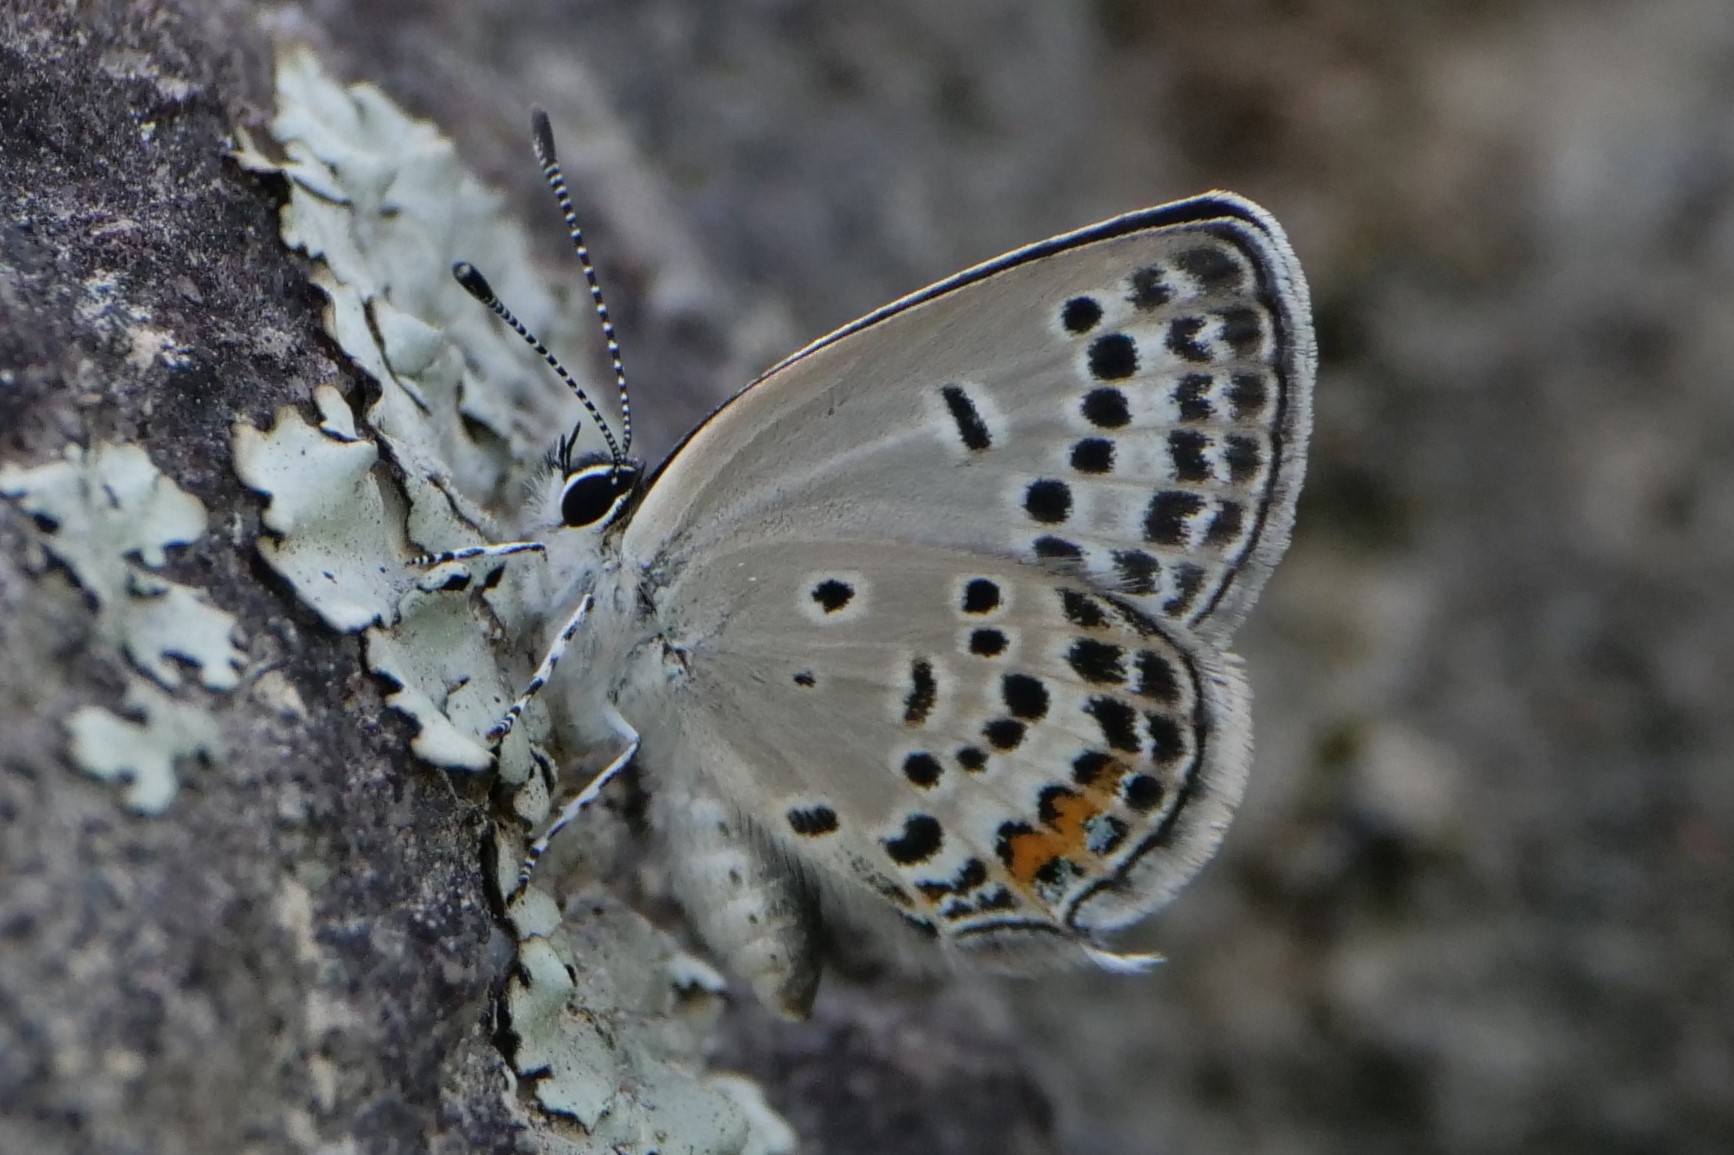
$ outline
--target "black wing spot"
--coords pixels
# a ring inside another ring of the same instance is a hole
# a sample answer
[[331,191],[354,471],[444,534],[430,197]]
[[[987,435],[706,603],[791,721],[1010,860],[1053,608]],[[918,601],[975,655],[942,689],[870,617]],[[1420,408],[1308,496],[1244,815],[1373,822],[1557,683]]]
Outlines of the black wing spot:
[[1123,651],[1120,647],[1091,638],[1078,638],[1067,652],[1067,661],[1075,673],[1086,682],[1097,685],[1123,685],[1127,677]]
[[1091,424],[1099,428],[1110,429],[1122,428],[1130,422],[1129,406],[1125,395],[1119,388],[1101,387],[1093,390],[1084,396],[1081,407],[1082,414]]
[[1204,328],[1207,321],[1202,316],[1190,315],[1176,318],[1170,323],[1166,338],[1166,344],[1170,351],[1183,360],[1195,363],[1209,363],[1213,358],[1210,350],[1197,339]]
[[816,678],[812,671],[808,670],[803,670],[793,674],[793,680],[796,684],[806,688],[812,688],[816,683]]
[[1152,713],[1146,716],[1147,730],[1152,740],[1152,759],[1165,764],[1170,764],[1181,760],[1187,752],[1186,743],[1179,724],[1172,718],[1165,715]]
[[1153,776],[1140,774],[1129,777],[1124,786],[1123,797],[1128,807],[1141,813],[1146,813],[1160,804],[1164,792],[1161,782]]
[[1159,574],[1159,564],[1156,558],[1142,550],[1121,550],[1113,552],[1113,561],[1121,587],[1127,593],[1137,596],[1148,596],[1156,591]]
[[1089,699],[1083,710],[1096,720],[1102,731],[1106,744],[1112,749],[1133,753],[1141,752],[1142,744],[1137,732],[1137,712],[1128,704],[1116,698],[1101,696]]
[[1115,447],[1113,441],[1103,438],[1086,438],[1074,443],[1071,456],[1071,465],[1078,472],[1095,475],[1106,474],[1112,471],[1115,457]]
[[1187,613],[1205,584],[1206,572],[1195,563],[1181,562],[1173,571],[1175,592],[1163,605],[1164,612],[1172,616],[1178,616]]
[[1100,604],[1086,594],[1070,589],[1060,589],[1059,594],[1063,614],[1072,625],[1082,629],[1099,629],[1107,623],[1107,617]]
[[1258,353],[1263,343],[1263,324],[1259,312],[1249,308],[1236,308],[1224,312],[1221,316],[1220,337],[1239,357],[1250,359]]
[[1209,438],[1204,434],[1190,429],[1175,429],[1169,435],[1169,450],[1176,478],[1181,481],[1196,483],[1211,480],[1212,470],[1206,451],[1209,445]]
[[1082,560],[1083,554],[1082,548],[1074,543],[1052,535],[1045,535],[1036,539],[1032,546],[1038,558],[1049,560],[1078,562]]
[[903,762],[903,771],[908,780],[918,787],[925,789],[932,788],[941,778],[943,771],[941,763],[932,754],[924,752],[916,752],[908,755]]
[[811,598],[828,614],[837,612],[846,607],[856,594],[854,588],[848,583],[836,578],[829,578],[814,586],[811,592]]
[[811,807],[790,809],[786,816],[790,826],[794,833],[803,837],[818,837],[835,832],[839,827],[838,815],[829,806],[816,805]]
[[924,724],[935,705],[937,696],[937,686],[931,662],[924,659],[917,659],[911,663],[910,674],[911,686],[905,700],[904,720],[907,725],[916,726]]
[[1086,750],[1072,760],[1072,781],[1081,786],[1094,786],[1101,778],[1103,773],[1117,764],[1114,759],[1098,750]]
[[1244,273],[1240,265],[1220,247],[1201,246],[1182,253],[1176,258],[1176,263],[1182,270],[1196,281],[1203,292],[1209,294],[1229,293],[1241,289]]
[[1181,420],[1191,422],[1210,421],[1214,416],[1214,410],[1208,396],[1214,382],[1210,375],[1202,373],[1190,373],[1183,376],[1176,387],[1174,397]]
[[890,858],[901,865],[911,865],[925,861],[936,855],[943,845],[943,828],[938,820],[928,815],[918,813],[909,816],[905,822],[902,834],[896,837],[881,840]]
[[1062,323],[1068,332],[1075,334],[1083,334],[1096,326],[1102,318],[1103,311],[1100,305],[1094,298],[1087,296],[1078,296],[1067,301],[1063,307],[1061,315]]
[[1139,361],[1136,343],[1129,335],[1122,333],[1113,333],[1098,337],[1091,343],[1088,353],[1088,361],[1090,374],[1100,380],[1122,380],[1132,377],[1137,371]]
[[968,582],[965,588],[961,609],[966,613],[979,615],[988,613],[998,608],[1001,604],[1001,591],[997,584],[987,578],[975,578]]
[[1138,676],[1138,683],[1133,692],[1140,696],[1170,704],[1178,703],[1180,696],[1180,685],[1173,666],[1164,656],[1151,651],[1139,651],[1135,663]]
[[1130,292],[1127,299],[1137,310],[1145,312],[1153,311],[1167,305],[1172,298],[1172,291],[1165,283],[1163,271],[1160,266],[1148,266],[1135,271],[1129,278]]
[[970,638],[969,647],[971,653],[983,657],[995,657],[1004,653],[1008,647],[1008,640],[1006,635],[998,629],[982,628],[973,631]]
[[1064,523],[1070,514],[1072,506],[1071,488],[1062,481],[1051,479],[1041,479],[1030,484],[1025,492],[1024,507],[1029,516],[1038,523],[1051,525]]
[[973,746],[966,746],[959,749],[955,756],[960,766],[967,771],[973,773],[980,773],[985,769],[988,756],[985,751]]
[[1002,696],[1008,710],[1014,717],[1030,721],[1039,721],[1047,715],[1051,698],[1046,688],[1040,680],[1027,674],[1008,674],[1002,680]]
[[1008,718],[1000,718],[989,722],[983,729],[983,735],[991,746],[998,751],[1007,752],[1015,749],[1022,744],[1027,728],[1023,722]]
[[1234,416],[1238,421],[1255,418],[1262,414],[1268,403],[1268,391],[1266,381],[1259,373],[1235,373],[1228,388],[1228,399],[1232,407]]
[[1243,527],[1244,508],[1238,502],[1224,501],[1220,505],[1205,535],[1205,544],[1218,548],[1229,545],[1239,540]]
[[1187,529],[1189,520],[1204,508],[1205,502],[1199,495],[1183,491],[1159,491],[1152,499],[1146,513],[1144,531],[1146,540],[1152,543],[1172,547],[1187,545]]
[[1038,815],[1043,824],[1053,827],[1061,821],[1063,812],[1061,804],[1066,801],[1082,799],[1077,791],[1066,786],[1054,784],[1043,788],[1038,795]]
[[1245,483],[1257,475],[1262,465],[1262,454],[1259,442],[1255,439],[1243,436],[1229,436],[1227,440],[1226,456],[1231,478],[1237,483]]
[[991,435],[977,408],[965,389],[957,384],[949,384],[942,387],[940,392],[958,429],[959,437],[966,448],[972,451],[982,451],[992,447]]

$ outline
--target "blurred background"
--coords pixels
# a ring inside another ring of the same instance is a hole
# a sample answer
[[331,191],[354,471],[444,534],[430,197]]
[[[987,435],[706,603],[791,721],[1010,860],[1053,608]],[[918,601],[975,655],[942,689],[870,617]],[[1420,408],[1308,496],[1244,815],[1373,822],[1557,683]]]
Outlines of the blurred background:
[[[1028,1118],[1016,1151],[1677,1155],[1734,1151],[1734,105],[1734,0],[876,0],[501,0],[294,0],[151,6],[204,29],[228,102],[269,114],[268,53],[241,26],[312,41],[331,66],[438,122],[541,236],[549,275],[571,279],[570,259],[525,140],[525,109],[547,105],[621,327],[651,456],[781,354],[895,296],[1017,245],[1112,214],[1223,186],[1257,199],[1284,223],[1312,283],[1321,353],[1314,438],[1295,542],[1239,640],[1256,693],[1257,758],[1248,798],[1219,859],[1149,929],[1170,962],[1143,981],[1090,976],[916,990],[879,980],[829,982],[812,1027],[769,1026],[737,1008],[718,1056],[764,1075],[778,1109],[833,1150],[974,1151],[970,1111]],[[844,1055],[902,1054],[855,1126],[814,1118]],[[106,76],[133,77],[138,60],[113,52]],[[925,1118],[897,1115],[903,1090]]]
[[[518,128],[524,106],[601,88],[662,179],[659,196],[743,321],[683,315],[679,286],[635,268],[646,227],[616,209],[593,228],[648,418],[663,446],[757,364],[898,294],[1012,246],[1107,215],[1217,186],[1251,195],[1284,222],[1312,282],[1322,357],[1311,458],[1294,547],[1240,639],[1257,695],[1258,754],[1251,791],[1221,858],[1155,923],[1151,939],[1172,961],[1139,983],[1085,975],[976,993],[998,1038],[1024,1045],[1068,1152],[1707,1152],[1734,1150],[1734,284],[1734,3],[1367,0],[953,0],[564,3],[547,0],[464,13],[460,4],[402,5],[391,23],[310,4],[338,47],[413,107],[439,119],[564,256]],[[450,89],[466,58],[512,61],[505,87]],[[612,178],[597,158],[578,161],[578,194]]]

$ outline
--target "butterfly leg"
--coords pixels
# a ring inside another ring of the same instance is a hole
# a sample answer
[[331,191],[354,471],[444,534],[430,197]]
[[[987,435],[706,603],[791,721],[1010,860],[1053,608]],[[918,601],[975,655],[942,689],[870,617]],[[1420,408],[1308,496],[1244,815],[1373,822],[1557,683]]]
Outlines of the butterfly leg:
[[427,569],[452,562],[481,557],[503,557],[525,552],[546,552],[546,547],[542,542],[521,541],[468,547],[436,553],[417,555],[405,563],[407,567]]
[[598,797],[603,788],[627,766],[639,749],[640,736],[623,720],[616,715],[613,720],[622,737],[626,739],[626,746],[612,761],[596,774],[577,796],[567,802],[549,828],[530,845],[522,862],[514,894],[522,891],[529,881],[538,860],[548,848],[553,838]]
[[594,604],[593,595],[585,594],[558,634],[537,670],[524,690],[485,736],[490,745],[497,747],[511,731],[529,703],[548,681],[569,643],[583,624]]

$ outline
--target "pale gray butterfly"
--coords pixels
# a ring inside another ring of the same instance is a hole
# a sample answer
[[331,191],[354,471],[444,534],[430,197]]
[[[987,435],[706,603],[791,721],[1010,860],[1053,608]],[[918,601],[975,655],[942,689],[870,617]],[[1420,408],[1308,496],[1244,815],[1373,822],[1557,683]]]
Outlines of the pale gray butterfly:
[[668,875],[702,938],[775,1009],[804,1014],[816,990],[823,928],[1009,970],[1082,959],[1116,970],[1138,969],[1149,957],[1112,952],[1106,938],[1163,905],[1217,848],[1244,788],[1250,760],[1249,692],[1228,642],[1287,545],[1303,474],[1315,364],[1307,284],[1279,225],[1255,204],[1223,191],[1129,214],[1019,249],[889,304],[795,353],[717,409],[647,480],[634,460],[618,349],[557,162],[549,122],[537,112],[532,135],[590,284],[622,391],[621,437],[466,263],[456,276],[535,347],[577,392],[609,443],[608,455],[582,459],[563,438],[541,538],[420,560],[543,549],[553,581],[552,642],[530,687],[492,734],[503,737],[569,645],[577,650],[555,698],[572,732],[607,763],[529,852],[519,886],[550,839],[634,758],[648,781],[652,823],[666,842]]

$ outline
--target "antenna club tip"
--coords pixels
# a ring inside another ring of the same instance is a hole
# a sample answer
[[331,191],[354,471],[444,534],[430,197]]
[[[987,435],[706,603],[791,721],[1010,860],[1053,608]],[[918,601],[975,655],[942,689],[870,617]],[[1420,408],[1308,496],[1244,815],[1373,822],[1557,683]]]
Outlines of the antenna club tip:
[[545,110],[539,107],[533,107],[531,111],[531,124],[533,144],[539,160],[545,165],[556,161],[556,155],[553,135],[550,120]]
[[481,273],[472,265],[464,261],[458,261],[453,264],[452,273],[457,282],[472,296],[485,302],[493,297],[492,289]]

